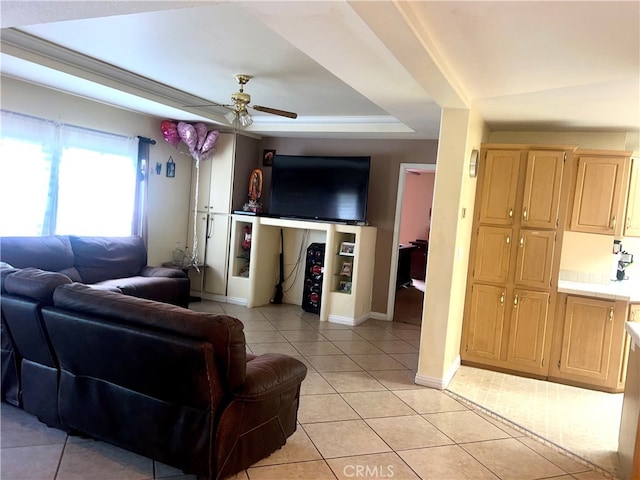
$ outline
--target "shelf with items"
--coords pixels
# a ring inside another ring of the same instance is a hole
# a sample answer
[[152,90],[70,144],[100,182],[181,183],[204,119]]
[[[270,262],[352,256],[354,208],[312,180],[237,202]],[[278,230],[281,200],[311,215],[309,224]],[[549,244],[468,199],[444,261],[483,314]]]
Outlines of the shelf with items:
[[337,233],[336,236],[337,243],[339,248],[335,256],[333,276],[333,291],[344,294],[352,294],[353,274],[354,262],[356,255],[356,233]]
[[233,265],[233,276],[248,278],[249,276],[251,256],[252,228],[252,223],[238,222],[235,232],[235,244],[236,246]]
[[[320,320],[351,325],[355,325],[367,319],[371,309],[372,286],[376,237],[376,227],[337,224],[234,214],[231,219],[230,267],[228,273],[227,302],[250,307],[256,307],[270,304],[277,287],[281,246],[281,229],[284,229],[284,269],[290,268],[291,262],[287,265],[287,259],[295,259],[299,249],[307,248],[313,243],[325,244],[325,248],[319,259],[323,265],[311,288],[311,294],[317,294]],[[250,269],[248,278],[238,276],[238,263],[243,261],[240,245],[245,224],[251,225]],[[287,299],[291,302],[304,298],[305,275],[301,275],[287,283]],[[307,230],[310,235],[305,237]]]

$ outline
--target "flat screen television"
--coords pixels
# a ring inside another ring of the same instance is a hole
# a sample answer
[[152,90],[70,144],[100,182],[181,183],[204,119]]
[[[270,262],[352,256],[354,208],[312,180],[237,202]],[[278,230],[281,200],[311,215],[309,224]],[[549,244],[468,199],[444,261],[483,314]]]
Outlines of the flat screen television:
[[274,216],[360,224],[366,222],[366,218],[370,165],[370,157],[360,156],[294,156],[277,154],[273,157],[269,214]]

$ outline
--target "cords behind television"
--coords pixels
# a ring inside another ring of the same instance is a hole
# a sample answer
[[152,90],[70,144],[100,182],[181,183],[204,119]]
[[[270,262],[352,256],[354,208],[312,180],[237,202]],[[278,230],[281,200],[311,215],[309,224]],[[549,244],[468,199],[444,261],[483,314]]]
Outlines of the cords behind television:
[[291,301],[291,299],[287,297],[287,293],[289,293],[297,281],[303,268],[303,260],[305,256],[306,252],[305,246],[308,242],[309,236],[309,230],[305,229],[302,236],[299,249],[298,256],[294,265],[289,273],[285,275],[285,283],[290,282],[288,288],[283,289],[284,297]]

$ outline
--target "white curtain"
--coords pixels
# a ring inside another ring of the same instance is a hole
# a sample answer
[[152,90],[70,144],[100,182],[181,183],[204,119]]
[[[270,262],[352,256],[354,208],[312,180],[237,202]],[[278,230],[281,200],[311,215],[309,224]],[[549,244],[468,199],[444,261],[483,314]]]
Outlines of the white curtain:
[[38,235],[61,234],[122,236],[130,235],[134,208],[137,176],[137,137],[129,137],[54,122],[2,110],[0,165],[3,181],[0,190],[0,235]]

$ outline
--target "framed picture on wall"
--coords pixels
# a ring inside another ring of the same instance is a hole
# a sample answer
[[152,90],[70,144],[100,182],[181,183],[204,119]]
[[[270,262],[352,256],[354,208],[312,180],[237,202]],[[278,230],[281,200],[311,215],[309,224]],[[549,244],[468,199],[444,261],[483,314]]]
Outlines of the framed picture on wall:
[[272,166],[273,162],[273,158],[276,154],[276,150],[270,149],[264,149],[263,152],[262,166]]

